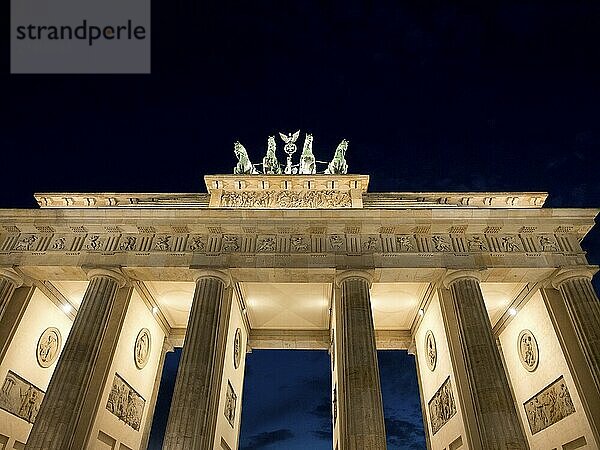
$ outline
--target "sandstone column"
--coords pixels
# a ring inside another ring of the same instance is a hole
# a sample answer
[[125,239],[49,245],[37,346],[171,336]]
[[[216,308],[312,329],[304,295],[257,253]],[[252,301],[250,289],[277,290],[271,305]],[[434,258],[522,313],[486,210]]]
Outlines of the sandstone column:
[[221,271],[202,271],[197,279],[194,297],[186,331],[186,335],[176,381],[163,446],[163,450],[212,450],[214,439],[227,333],[227,325],[231,308],[231,292],[225,292],[231,280],[228,275]]
[[15,289],[19,287],[23,284],[23,280],[16,272],[11,269],[4,268],[0,268],[0,320],[3,315],[9,301]]
[[570,320],[575,330],[577,338],[597,388],[600,390],[600,302],[594,290],[591,280],[595,270],[585,267],[586,268],[568,269],[561,272],[552,280],[552,285],[560,291],[565,302]]
[[386,439],[375,337],[369,290],[372,282],[370,274],[358,271],[346,271],[336,276],[336,283],[342,295],[336,296],[336,326],[339,354],[337,365],[338,377],[339,412],[340,450],[377,450],[386,449]]
[[480,286],[478,272],[456,271],[448,275],[443,282],[451,293],[452,308],[445,308],[454,314],[444,316],[445,320],[454,321],[458,329],[458,344],[466,374],[469,398],[462,400],[471,401],[474,412],[479,442],[473,444],[475,448],[481,448],[487,450],[526,449],[528,448],[513,401],[507,376],[502,363],[501,356],[495,342]]
[[[106,334],[118,335],[120,328],[114,319],[117,312],[122,324],[131,289],[123,299],[117,295],[119,288],[125,285],[126,280],[119,272],[107,269],[92,269],[87,272],[90,281],[68,337],[52,377],[26,446],[27,449],[51,450],[79,450],[84,447],[93,421],[106,376],[102,371],[109,367],[112,356],[106,352],[114,352],[116,341],[107,346]],[[111,328],[118,328],[116,333]]]
[[0,364],[3,360],[5,355],[8,350],[35,288],[31,286],[22,286],[23,281],[17,273],[10,269],[0,268]]

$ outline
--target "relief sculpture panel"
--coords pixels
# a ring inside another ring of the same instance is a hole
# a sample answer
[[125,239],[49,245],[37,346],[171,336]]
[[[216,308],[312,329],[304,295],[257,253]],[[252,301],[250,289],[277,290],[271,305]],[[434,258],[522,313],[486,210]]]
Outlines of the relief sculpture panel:
[[36,418],[44,396],[44,392],[26,380],[15,373],[9,370],[2,386],[0,393],[0,407],[12,414],[33,424]]
[[135,430],[139,431],[145,404],[145,400],[124,380],[115,372],[112,388],[107,401],[106,409]]
[[278,192],[274,191],[256,192],[230,192],[222,194],[221,199],[221,207],[246,208],[330,208],[351,207],[352,203],[350,195],[344,192],[330,191],[284,191]]
[[575,408],[563,377],[561,376],[555,381],[526,402],[525,401],[524,406],[530,429],[532,434],[536,434],[575,412]]
[[432,433],[435,435],[456,413],[456,406],[452,390],[452,386],[450,381],[450,377],[448,377],[429,402],[428,406],[431,423]]

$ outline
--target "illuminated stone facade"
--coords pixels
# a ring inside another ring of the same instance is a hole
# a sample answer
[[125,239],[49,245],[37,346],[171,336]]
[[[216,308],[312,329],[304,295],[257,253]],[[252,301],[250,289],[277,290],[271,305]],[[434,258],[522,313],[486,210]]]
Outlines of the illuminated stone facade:
[[[298,173],[246,174],[206,176],[207,194],[36,194],[40,210],[0,210],[0,448],[59,449],[146,449],[165,354],[175,346],[184,346],[165,438],[165,449],[238,449],[246,352],[260,348],[323,349],[331,353],[333,449],[385,449],[385,434],[377,359],[377,349],[408,349],[416,358],[428,449],[505,449],[598,448],[600,419],[600,305],[589,281],[597,269],[589,265],[580,243],[593,225],[597,209],[543,209],[546,193],[368,193],[368,176],[334,173],[343,164],[339,158],[328,174]],[[311,151],[304,149],[304,172],[312,171]],[[239,171],[250,170],[249,162],[240,158]]]

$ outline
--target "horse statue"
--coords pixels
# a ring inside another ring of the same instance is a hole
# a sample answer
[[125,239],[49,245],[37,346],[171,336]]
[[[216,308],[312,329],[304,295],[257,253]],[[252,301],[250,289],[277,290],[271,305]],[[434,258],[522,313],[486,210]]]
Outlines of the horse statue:
[[348,167],[345,158],[345,154],[347,150],[349,142],[344,138],[337,147],[332,161],[328,164],[328,168],[326,169],[325,174],[347,174]]
[[307,133],[304,143],[303,150],[300,160],[299,174],[316,174],[316,161],[314,156],[312,152],[312,148],[313,138],[312,134]]
[[263,173],[271,175],[272,174],[281,174],[282,170],[280,165],[275,154],[276,150],[276,142],[274,136],[269,136],[268,141],[267,153],[263,159]]
[[238,140],[234,144],[234,155],[238,158],[238,162],[234,169],[234,174],[258,174],[258,172],[250,161],[246,150],[242,144]]

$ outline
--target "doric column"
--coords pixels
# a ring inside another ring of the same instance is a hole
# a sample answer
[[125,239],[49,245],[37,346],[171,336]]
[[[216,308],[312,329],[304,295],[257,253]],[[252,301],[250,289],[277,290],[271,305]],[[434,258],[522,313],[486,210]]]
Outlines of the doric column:
[[337,362],[338,380],[340,450],[377,450],[386,449],[386,437],[374,329],[369,290],[372,282],[372,276],[366,272],[354,271],[346,271],[336,276],[336,283],[342,295],[336,296],[336,340],[338,340],[339,357]]
[[[527,449],[526,440],[523,433],[511,394],[509,382],[496,344],[480,287],[478,272],[456,271],[448,275],[444,281],[445,286],[450,290],[454,316],[445,316],[445,320],[454,320],[458,329],[458,343],[466,374],[467,387],[472,405],[481,447],[486,450]],[[474,443],[475,448],[480,446]]]
[[600,391],[600,302],[594,290],[591,280],[597,269],[585,267],[574,269],[568,269],[560,272],[552,281],[552,285],[560,291],[565,302],[569,316],[586,361],[590,369],[596,386]]
[[23,280],[16,272],[11,269],[4,268],[0,268],[0,320],[3,315],[9,301],[15,289],[19,287],[23,284]]
[[100,373],[107,363],[97,367],[99,361],[106,360],[109,366],[111,358],[105,350],[114,351],[114,344],[107,349],[105,338],[109,329],[118,326],[110,320],[116,312],[122,321],[129,297],[121,303],[125,303],[124,307],[115,308],[119,288],[125,286],[126,279],[117,271],[106,269],[92,269],[87,272],[90,281],[49,385],[36,420],[30,433],[26,448],[44,450],[79,450],[85,446],[91,424],[96,409],[106,376]]
[[30,286],[23,286],[23,280],[13,269],[0,268],[0,363],[2,362],[6,353],[7,352],[31,297],[34,291],[34,287]]
[[202,271],[197,279],[194,297],[189,317],[183,349],[176,380],[163,447],[166,450],[212,450],[214,438],[227,333],[227,325],[231,308],[231,292],[225,292],[230,282],[230,277],[221,271]]

